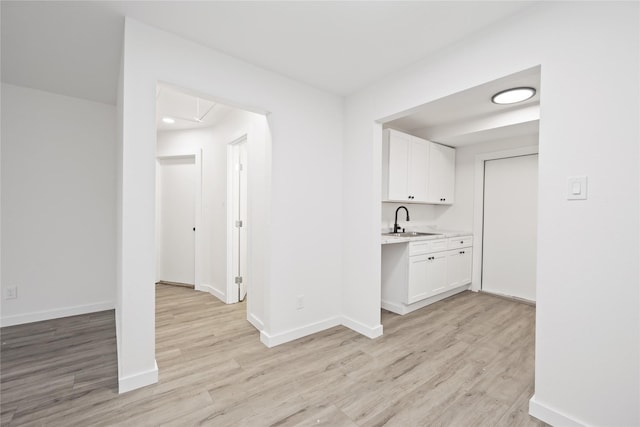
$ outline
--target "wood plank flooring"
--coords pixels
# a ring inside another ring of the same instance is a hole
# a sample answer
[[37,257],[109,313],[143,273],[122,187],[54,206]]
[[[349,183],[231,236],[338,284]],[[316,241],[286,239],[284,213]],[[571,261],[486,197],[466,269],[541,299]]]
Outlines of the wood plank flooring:
[[482,294],[466,292],[402,317],[383,310],[384,337],[371,340],[340,326],[270,349],[260,343],[258,332],[246,321],[245,304],[225,305],[210,295],[179,287],[157,285],[156,356],[160,371],[160,383],[118,396],[113,311],[4,328],[2,334],[0,378],[1,426],[154,426],[159,425],[274,426],[545,426],[527,414],[528,401],[533,392],[534,343],[534,307]]

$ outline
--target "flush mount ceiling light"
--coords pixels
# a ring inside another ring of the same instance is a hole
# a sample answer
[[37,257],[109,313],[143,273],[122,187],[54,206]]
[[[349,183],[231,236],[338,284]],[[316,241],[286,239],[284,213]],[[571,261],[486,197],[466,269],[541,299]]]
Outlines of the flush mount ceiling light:
[[169,124],[174,124],[175,122],[175,120],[173,118],[169,117],[163,117],[162,120],[164,123]]
[[531,98],[536,94],[536,89],[529,87],[519,87],[517,88],[507,89],[496,94],[491,98],[492,102],[496,104],[511,104],[521,102],[527,100]]

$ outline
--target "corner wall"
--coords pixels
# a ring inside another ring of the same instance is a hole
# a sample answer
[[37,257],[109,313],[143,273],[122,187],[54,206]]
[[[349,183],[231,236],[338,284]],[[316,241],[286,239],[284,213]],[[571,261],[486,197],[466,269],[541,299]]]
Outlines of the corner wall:
[[[541,64],[541,109],[539,151],[539,204],[535,396],[531,402],[531,413],[553,425],[640,425],[640,358],[639,231],[640,199],[638,157],[639,75],[639,4],[628,2],[540,2],[503,23],[348,98],[346,115],[344,225],[350,231],[343,248],[344,268],[343,296],[345,315],[370,326],[379,323],[380,267],[379,225],[381,125],[374,122],[436,99]],[[566,177],[575,175],[589,176],[589,200],[581,202],[566,201]]]
[[114,308],[116,293],[115,255],[116,145],[116,107],[2,83],[2,291],[11,286],[18,286],[18,299],[2,299],[2,326],[32,322]]

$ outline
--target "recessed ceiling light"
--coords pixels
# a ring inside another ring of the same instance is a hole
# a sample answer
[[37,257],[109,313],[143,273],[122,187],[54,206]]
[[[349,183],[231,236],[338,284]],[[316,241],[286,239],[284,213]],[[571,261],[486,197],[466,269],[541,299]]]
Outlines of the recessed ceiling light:
[[162,120],[163,122],[169,124],[174,124],[176,120],[170,117],[166,117],[162,118]]
[[491,99],[493,103],[498,104],[511,104],[521,102],[527,100],[531,98],[536,94],[536,89],[529,87],[519,87],[502,91],[494,95]]

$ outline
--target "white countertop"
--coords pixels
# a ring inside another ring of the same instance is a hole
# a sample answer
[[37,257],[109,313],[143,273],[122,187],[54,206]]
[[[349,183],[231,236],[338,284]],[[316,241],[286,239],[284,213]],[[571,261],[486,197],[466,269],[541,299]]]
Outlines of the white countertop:
[[472,233],[467,231],[453,230],[443,230],[423,229],[421,230],[406,230],[409,231],[437,233],[439,233],[434,235],[419,236],[405,237],[400,237],[381,235],[381,245],[389,244],[404,243],[412,241],[433,240],[456,237],[467,236],[472,236]]

